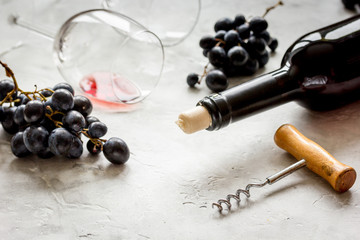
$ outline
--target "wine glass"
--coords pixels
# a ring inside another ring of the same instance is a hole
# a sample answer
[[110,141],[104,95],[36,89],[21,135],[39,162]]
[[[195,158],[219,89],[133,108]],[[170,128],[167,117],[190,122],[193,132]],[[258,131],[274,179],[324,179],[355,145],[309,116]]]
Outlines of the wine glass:
[[[138,103],[148,96],[156,86],[160,78],[164,61],[164,51],[161,40],[153,33],[133,19],[114,11],[103,9],[93,9],[76,14],[68,19],[60,28],[54,38],[54,59],[57,66],[64,79],[77,89],[102,105],[110,104],[110,108],[124,108],[124,104]],[[43,33],[50,39],[52,34],[38,29],[20,17],[13,16],[13,22],[20,26]]]
[[106,9],[110,9],[128,16],[135,19],[156,34],[162,41],[165,47],[176,45],[185,39],[192,31],[196,25],[200,14],[201,6],[201,0],[171,0],[173,1],[165,0],[103,0],[102,6]]
[[[47,28],[59,29],[59,25],[75,14],[90,9],[104,8],[113,11],[118,12],[135,20],[156,34],[161,40],[165,47],[176,45],[185,39],[192,31],[198,21],[201,9],[201,0],[112,0],[77,0],[73,1],[63,0],[32,0],[34,7],[33,6],[36,16],[31,23],[43,26],[45,22]],[[7,0],[0,0],[1,1],[9,1]],[[16,2],[17,0],[11,0]]]

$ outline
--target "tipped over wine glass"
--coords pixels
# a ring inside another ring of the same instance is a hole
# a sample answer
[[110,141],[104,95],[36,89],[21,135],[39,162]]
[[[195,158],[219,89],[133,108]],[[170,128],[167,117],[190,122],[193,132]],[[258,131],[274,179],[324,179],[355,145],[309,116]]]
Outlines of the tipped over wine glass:
[[150,94],[156,86],[160,78],[164,61],[164,52],[161,40],[152,32],[136,21],[122,14],[107,9],[93,9],[78,13],[69,18],[61,27],[56,34],[33,24],[16,15],[11,16],[10,21],[14,24],[39,33],[54,41],[53,52],[55,62],[64,79],[98,103],[114,110],[129,110],[126,105],[140,102]]

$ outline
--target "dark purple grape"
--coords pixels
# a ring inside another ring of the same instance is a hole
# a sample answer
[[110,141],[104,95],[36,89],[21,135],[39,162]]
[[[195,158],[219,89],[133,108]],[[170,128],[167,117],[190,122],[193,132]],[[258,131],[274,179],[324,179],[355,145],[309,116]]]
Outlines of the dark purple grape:
[[264,39],[256,37],[257,36],[251,35],[248,41],[248,45],[249,45],[254,48],[255,51],[260,55],[261,55],[265,54],[266,50],[266,43]]
[[48,144],[50,149],[53,154],[58,155],[66,155],[68,152],[75,136],[70,133],[69,131],[64,128],[56,128],[51,132],[48,140]]
[[63,126],[69,130],[74,132],[78,132],[82,130],[86,125],[86,121],[83,115],[79,112],[75,110],[70,110],[72,111],[67,112],[62,119],[63,125]]
[[250,58],[249,58],[247,62],[244,67],[245,67],[246,74],[252,75],[252,74],[256,73],[256,72],[259,68],[259,62],[257,60]]
[[25,105],[30,101],[31,101],[31,99],[27,97],[26,97],[22,100],[22,104]]
[[267,63],[269,61],[270,55],[268,51],[265,51],[265,53],[259,56],[257,59],[259,63],[259,68],[264,67]]
[[224,35],[225,37],[226,31],[224,30],[220,30],[218,31],[217,31],[214,37],[216,39],[224,40]]
[[233,77],[241,75],[243,75],[243,67],[241,66],[235,66],[231,64],[228,65],[221,69],[221,70],[225,75],[227,77]]
[[26,128],[23,135],[23,139],[26,147],[29,151],[33,153],[37,153],[45,150],[48,146],[48,140],[49,134],[47,130],[43,126],[39,125],[33,125]]
[[198,74],[194,73],[190,73],[187,77],[187,84],[191,87],[195,87],[195,86],[198,82],[199,81],[199,77]]
[[239,46],[234,46],[228,51],[227,55],[231,64],[235,66],[240,66],[244,65],[247,61],[249,57],[249,55],[247,52],[243,47]]
[[34,123],[39,122],[44,118],[45,114],[45,107],[43,103],[39,100],[31,100],[33,101],[29,101],[25,106],[24,113],[24,117],[27,123]]
[[268,31],[264,30],[266,31],[264,31],[260,33],[255,35],[257,37],[264,39],[264,41],[265,41],[267,45],[269,45],[271,41],[271,37]]
[[203,55],[204,57],[208,57],[208,52],[211,50],[209,49],[203,49]]
[[233,27],[233,20],[232,20],[229,18],[222,18],[220,19],[215,23],[214,28],[215,32],[219,32],[217,31],[222,30],[228,31],[232,29]]
[[2,106],[0,106],[0,120],[1,122],[4,121],[5,117],[4,110]]
[[68,90],[64,89],[57,89],[53,94],[51,100],[51,104],[54,109],[53,110],[67,111],[72,109],[74,105],[74,101],[73,96]]
[[203,36],[200,40],[199,44],[201,48],[206,49],[210,49],[215,46],[217,42],[213,36],[207,35],[205,36]]
[[244,15],[243,14],[239,14],[237,15],[236,15],[234,20],[233,25],[236,27],[241,25],[245,23],[246,21],[246,19]]
[[[2,101],[7,95],[10,92],[15,88],[14,82],[12,80],[8,79],[4,79],[0,81],[0,101]],[[14,100],[15,99],[16,99],[17,94],[16,90],[12,96]]]
[[253,34],[258,34],[266,30],[268,26],[268,24],[266,20],[264,18],[260,17],[254,17],[250,20],[249,25],[250,29],[255,33]]
[[278,46],[278,40],[276,38],[272,38],[270,41],[269,45],[268,45],[272,52],[274,52]]
[[251,33],[251,31],[248,24],[244,23],[246,24],[243,24],[237,27],[236,30],[238,33],[240,38],[244,40],[249,38]]
[[211,49],[208,54],[209,61],[212,65],[216,67],[220,67],[226,64],[227,58],[225,50],[221,47],[217,46]]
[[7,107],[3,108],[4,112],[4,120],[0,123],[2,123],[2,126],[5,131],[10,134],[15,134],[19,129],[19,125],[18,125],[14,122],[14,118],[15,112],[17,109],[16,105],[12,107]]
[[73,140],[69,149],[66,155],[67,158],[73,159],[78,158],[82,155],[83,151],[83,144],[81,140],[77,137],[73,137]]
[[97,117],[93,116],[87,116],[86,119],[86,127],[88,127],[91,123],[96,122],[100,122],[100,121]]
[[211,70],[207,75],[205,81],[206,79],[206,84],[210,90],[211,90],[214,92],[219,92],[225,90],[228,86],[228,81],[224,73],[219,70]]
[[93,110],[93,106],[91,102],[87,97],[79,95],[75,96],[74,97],[74,103],[73,110],[75,110],[79,112],[85,117],[91,114],[92,110]]
[[51,89],[52,88],[48,88],[44,90],[43,89],[40,93],[45,97],[51,97],[53,93],[52,91],[48,90],[47,89]]
[[99,138],[104,136],[107,132],[107,127],[104,123],[100,122],[93,122],[95,123],[91,123],[88,127],[88,133],[91,138]]
[[51,151],[49,147],[46,148],[46,149],[37,153],[37,156],[40,158],[44,159],[48,159],[54,156],[54,155]]
[[98,145],[98,146],[94,144],[91,140],[88,140],[86,147],[87,145],[87,149],[89,152],[90,153],[94,155],[99,154],[101,151],[101,146]]
[[68,90],[74,97],[74,91],[73,87],[69,84],[64,82],[56,84],[53,88],[53,91],[55,91],[59,89],[64,89]]
[[234,46],[238,45],[239,41],[240,42],[238,33],[234,30],[230,30],[225,34],[224,39],[226,48],[229,49]]
[[[51,114],[53,110],[54,111],[55,110],[53,106],[52,105],[52,100],[51,98],[49,99],[45,102],[44,103],[45,114]],[[48,108],[49,106],[50,108],[50,109]]]
[[111,163],[116,164],[123,164],[128,161],[128,160],[130,156],[130,152],[128,147],[126,143],[121,139],[116,137],[113,137],[108,140],[107,140],[103,146],[103,151],[104,155]]
[[21,158],[30,155],[31,153],[27,148],[25,145],[23,138],[23,132],[18,132],[12,137],[11,142],[11,149],[13,153],[15,156]]
[[18,106],[14,114],[14,115],[13,119],[16,124],[20,126],[23,126],[27,124],[27,123],[24,117],[24,113],[25,105],[21,105],[19,106]]
[[46,128],[49,133],[52,133],[50,132],[56,128],[56,127],[55,123],[51,120],[48,118],[46,117],[39,123]]
[[13,103],[15,103],[15,106],[19,106],[23,104],[22,102],[27,98],[24,94],[20,94],[15,98],[17,99],[13,99],[17,101]]

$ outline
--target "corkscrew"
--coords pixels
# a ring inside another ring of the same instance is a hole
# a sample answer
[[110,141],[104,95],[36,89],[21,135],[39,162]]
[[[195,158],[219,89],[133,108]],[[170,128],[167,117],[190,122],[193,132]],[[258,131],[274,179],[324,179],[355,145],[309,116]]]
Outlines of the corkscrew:
[[250,188],[259,188],[268,184],[270,185],[298,170],[305,166],[329,182],[336,192],[344,192],[351,188],[355,181],[356,177],[356,172],[353,168],[338,161],[318,144],[307,138],[302,134],[293,126],[289,124],[284,124],[276,132],[274,138],[276,144],[281,148],[285,150],[295,157],[299,161],[284,169],[268,177],[262,182],[249,184],[243,189],[239,189],[233,194],[227,195],[226,199],[221,199],[212,204],[212,208],[217,207],[220,212],[224,210],[223,205],[226,205],[228,210],[230,210],[232,206],[230,200],[233,199],[239,204],[241,200],[240,195],[241,193],[248,198],[250,197]]

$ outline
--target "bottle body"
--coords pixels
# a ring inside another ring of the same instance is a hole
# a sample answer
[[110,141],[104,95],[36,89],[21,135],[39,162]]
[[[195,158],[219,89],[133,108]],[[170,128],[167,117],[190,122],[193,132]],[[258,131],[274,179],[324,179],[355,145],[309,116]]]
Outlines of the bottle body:
[[217,130],[233,122],[284,103],[295,100],[305,107],[315,110],[326,110],[333,109],[360,98],[360,15],[351,18],[307,34],[297,40],[286,52],[281,64],[281,68],[219,93],[204,98],[197,104],[205,107],[211,116],[212,121],[211,126],[206,130]]

